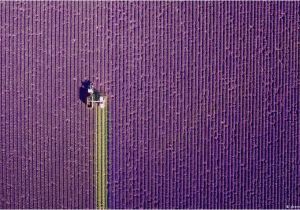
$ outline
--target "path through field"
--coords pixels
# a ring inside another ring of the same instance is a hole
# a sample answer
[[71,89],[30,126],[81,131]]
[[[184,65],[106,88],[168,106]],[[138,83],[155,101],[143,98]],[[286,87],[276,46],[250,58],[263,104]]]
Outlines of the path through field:
[[108,208],[107,207],[107,193],[108,195],[107,188],[107,154],[107,140],[108,142],[107,135],[108,137],[107,129],[108,129],[107,125],[108,108],[107,103],[104,108],[96,107],[95,108],[97,128],[96,129],[96,159],[97,163],[96,170],[97,171],[96,175],[97,181],[96,185],[97,208],[104,209]]

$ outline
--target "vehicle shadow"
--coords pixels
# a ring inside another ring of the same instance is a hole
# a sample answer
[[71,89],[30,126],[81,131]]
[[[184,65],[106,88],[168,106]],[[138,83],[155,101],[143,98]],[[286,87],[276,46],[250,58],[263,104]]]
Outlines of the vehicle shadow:
[[86,103],[86,99],[88,95],[88,88],[91,83],[91,81],[90,80],[86,80],[82,82],[82,85],[79,89],[79,98],[85,105]]

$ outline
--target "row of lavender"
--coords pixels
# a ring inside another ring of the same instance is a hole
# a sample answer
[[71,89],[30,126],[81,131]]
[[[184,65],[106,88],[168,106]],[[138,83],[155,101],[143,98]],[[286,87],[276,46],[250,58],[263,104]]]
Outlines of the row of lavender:
[[[89,112],[78,98],[78,90],[81,80],[89,76],[88,60],[83,60],[87,50],[81,46],[90,39],[86,33],[82,33],[83,29],[79,21],[84,16],[88,14],[83,5],[55,4],[32,2],[0,2],[1,39],[1,162],[0,208],[61,208],[94,207],[93,150],[93,121],[94,114]],[[75,16],[74,11],[80,12],[81,16]]]
[[299,205],[300,188],[299,181],[299,60],[299,2],[294,2],[92,2],[0,2],[1,82],[1,139],[0,208],[61,208],[95,208],[94,165],[93,161],[95,122],[94,116],[79,99],[78,92],[82,80],[90,79],[109,96],[109,131],[108,206],[112,208],[149,208],[153,207],[168,208],[283,208],[287,205]]

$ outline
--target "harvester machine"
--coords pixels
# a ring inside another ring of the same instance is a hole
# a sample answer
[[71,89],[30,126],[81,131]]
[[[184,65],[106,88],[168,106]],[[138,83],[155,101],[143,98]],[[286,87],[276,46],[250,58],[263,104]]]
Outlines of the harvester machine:
[[88,85],[86,103],[88,108],[92,109],[94,107],[94,103],[95,104],[99,106],[101,107],[99,108],[104,108],[105,104],[105,96],[101,95],[99,91],[95,89],[92,83],[90,83],[89,87]]

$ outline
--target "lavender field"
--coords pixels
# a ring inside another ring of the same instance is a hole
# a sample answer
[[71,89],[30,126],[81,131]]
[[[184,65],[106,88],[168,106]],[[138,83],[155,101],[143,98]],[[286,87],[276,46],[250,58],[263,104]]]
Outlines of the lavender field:
[[0,117],[0,208],[96,208],[94,151],[95,147],[95,111],[88,110],[78,95],[83,80],[90,80],[109,96],[108,127],[108,208],[285,208],[289,206],[300,206],[300,49],[300,2],[6,2],[0,1]]

